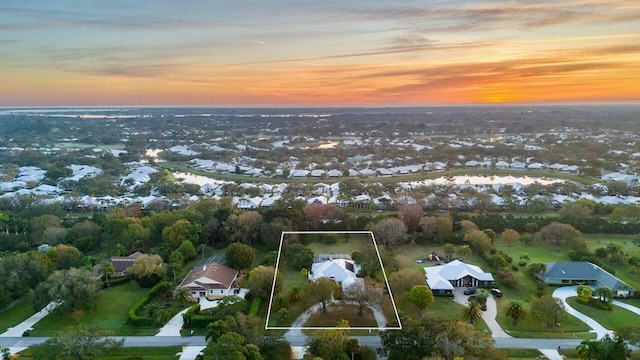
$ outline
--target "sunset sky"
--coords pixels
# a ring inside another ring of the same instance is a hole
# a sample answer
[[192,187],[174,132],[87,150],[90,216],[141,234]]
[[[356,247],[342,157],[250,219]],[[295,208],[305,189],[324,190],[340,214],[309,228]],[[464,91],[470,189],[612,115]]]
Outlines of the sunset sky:
[[410,105],[520,102],[627,101],[640,100],[640,1],[628,0],[541,1],[417,1],[199,0],[76,0],[5,0],[0,3],[0,106],[153,105],[273,106]]

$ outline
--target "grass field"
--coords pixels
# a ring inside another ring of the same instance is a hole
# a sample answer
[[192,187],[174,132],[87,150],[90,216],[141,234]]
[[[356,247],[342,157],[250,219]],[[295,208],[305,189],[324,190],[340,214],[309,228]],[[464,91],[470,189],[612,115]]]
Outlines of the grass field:
[[9,328],[14,326],[18,324],[35,314],[35,310],[33,309],[31,301],[25,298],[24,298],[11,307],[0,312],[0,333],[2,333]]
[[577,297],[572,297],[567,299],[567,303],[576,310],[592,318],[606,328],[614,331],[626,326],[640,323],[640,316],[623,308],[617,306],[613,306],[613,310],[609,311],[597,309],[587,305],[582,304],[577,301]]
[[65,314],[56,311],[46,317],[35,325],[31,336],[54,336],[68,328],[76,326],[80,324],[85,324],[96,327],[108,331],[113,335],[153,335],[158,332],[156,328],[134,327],[126,324],[128,310],[142,297],[149,292],[150,289],[143,289],[138,286],[136,282],[132,281],[126,283],[101,290],[96,304],[95,309],[85,311],[84,313],[75,315]]
[[[455,302],[451,298],[445,297],[435,297],[435,301],[429,305],[426,311],[429,312],[433,312],[447,316],[450,320],[465,321],[462,316],[463,306]],[[476,322],[475,326],[476,330],[489,333],[489,329],[483,319],[479,318]],[[407,313],[413,314],[417,312],[416,308],[405,303],[402,307],[402,310]],[[401,305],[398,305],[399,309]]]
[[[174,347],[131,347],[123,348],[116,352],[108,356],[96,358],[95,360],[114,360],[125,359],[133,357],[139,357],[145,360],[174,360],[177,358],[176,354],[182,351],[181,347],[172,346]],[[32,349],[28,349],[19,353],[21,359],[34,359]]]
[[531,315],[530,307],[527,303],[527,315],[524,320],[516,325],[513,324],[512,320],[505,315],[510,302],[509,298],[504,297],[497,300],[498,310],[497,320],[504,330],[513,337],[532,338],[593,338],[594,334],[589,333],[590,327],[581,321],[574,317],[569,315],[564,316],[559,322],[561,326],[552,328],[547,326],[544,322],[537,319]]

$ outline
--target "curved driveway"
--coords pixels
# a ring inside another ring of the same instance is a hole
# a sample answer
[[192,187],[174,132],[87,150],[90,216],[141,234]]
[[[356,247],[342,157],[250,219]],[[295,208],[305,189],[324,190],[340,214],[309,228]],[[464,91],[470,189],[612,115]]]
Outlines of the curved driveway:
[[[566,301],[567,298],[577,296],[576,286],[567,286],[558,288],[553,292],[553,297],[561,299],[565,307],[565,311],[569,314],[575,317],[584,322],[593,329],[592,332],[596,333],[598,339],[602,339],[605,335],[614,333],[612,331],[607,329],[591,318],[579,312],[570,306]],[[635,308],[639,311],[640,309]]]

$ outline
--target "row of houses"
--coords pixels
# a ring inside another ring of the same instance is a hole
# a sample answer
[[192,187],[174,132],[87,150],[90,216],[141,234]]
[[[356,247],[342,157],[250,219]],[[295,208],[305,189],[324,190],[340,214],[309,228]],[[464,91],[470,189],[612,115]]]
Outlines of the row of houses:
[[[546,271],[537,278],[547,284],[558,285],[574,285],[583,284],[595,287],[607,287],[613,290],[615,297],[627,298],[635,293],[635,289],[599,266],[589,262],[550,262],[546,264]],[[426,283],[434,294],[451,294],[455,288],[464,287],[488,287],[493,286],[495,282],[492,274],[484,271],[478,266],[465,263],[457,259],[445,264],[424,268]]]

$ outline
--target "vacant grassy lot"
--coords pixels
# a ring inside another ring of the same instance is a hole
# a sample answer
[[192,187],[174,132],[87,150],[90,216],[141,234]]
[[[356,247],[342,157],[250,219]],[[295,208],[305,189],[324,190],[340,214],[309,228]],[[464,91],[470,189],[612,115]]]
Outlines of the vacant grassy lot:
[[95,309],[69,314],[64,314],[56,311],[43,319],[34,326],[34,330],[31,335],[34,336],[54,336],[68,328],[77,326],[79,324],[85,324],[97,327],[108,331],[113,335],[153,335],[158,332],[156,328],[134,327],[126,324],[128,310],[142,297],[148,293],[150,289],[146,289],[140,288],[136,282],[132,281],[126,283],[101,290],[96,305]]
[[[114,360],[125,359],[138,356],[145,360],[174,360],[177,358],[176,354],[182,351],[182,347],[130,347],[124,348],[105,357],[96,358],[96,360]],[[21,359],[34,359],[32,349],[28,349],[19,353]]]
[[0,312],[0,333],[2,333],[9,328],[14,326],[18,324],[35,314],[31,301],[24,298],[11,307]]

